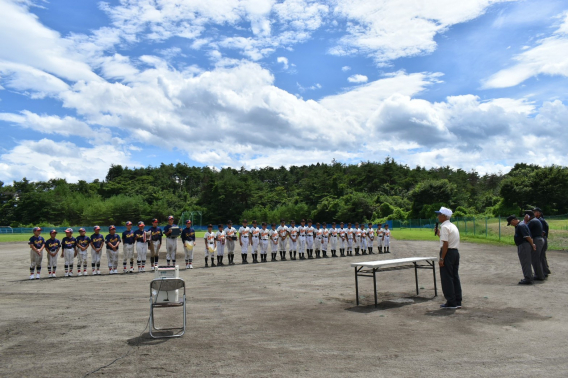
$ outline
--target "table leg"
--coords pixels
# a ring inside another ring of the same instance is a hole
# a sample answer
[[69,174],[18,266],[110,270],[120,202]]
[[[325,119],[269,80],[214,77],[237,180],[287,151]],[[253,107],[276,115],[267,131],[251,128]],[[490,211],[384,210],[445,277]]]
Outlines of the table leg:
[[437,291],[436,274],[436,261],[432,261],[433,276],[434,282],[435,296],[437,296]]
[[417,266],[416,262],[414,262],[415,276],[416,290],[416,294],[419,295],[419,288],[418,281],[417,270]]
[[373,269],[373,277],[374,289],[375,307],[379,306],[378,305],[377,291],[376,280],[376,269]]
[[358,274],[357,267],[355,267],[355,273],[356,291],[356,304],[358,307],[359,303],[358,284]]

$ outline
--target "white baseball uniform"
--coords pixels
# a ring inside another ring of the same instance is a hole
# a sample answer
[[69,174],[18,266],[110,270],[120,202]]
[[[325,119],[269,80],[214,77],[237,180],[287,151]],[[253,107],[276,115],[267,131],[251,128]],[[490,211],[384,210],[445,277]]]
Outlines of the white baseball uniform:
[[315,235],[314,248],[317,250],[321,250],[322,241],[323,235],[323,229],[320,228],[315,230]]
[[223,231],[217,231],[215,236],[217,243],[217,256],[223,256],[224,254],[225,247],[226,243],[226,235],[225,230],[221,230]]
[[346,230],[347,238],[347,249],[348,251],[352,251],[353,247],[353,241],[355,234],[355,232],[353,228],[349,228]]
[[251,236],[252,254],[257,254],[258,252],[260,241],[260,228],[252,226],[250,229]]
[[367,233],[365,229],[360,229],[360,234],[359,232],[360,240],[360,248],[363,250],[361,251],[366,253],[367,245]]
[[345,249],[346,246],[347,230],[346,228],[339,228],[338,231],[339,235],[340,249]]
[[384,241],[383,243],[384,247],[389,247],[390,245],[390,239],[391,233],[390,229],[385,229],[384,232]]
[[366,229],[368,239],[367,243],[367,247],[369,248],[373,248],[373,245],[375,236],[375,232],[373,228],[367,228],[367,231]]
[[286,238],[288,233],[288,229],[287,226],[282,226],[282,225],[277,228],[277,231],[279,235],[279,251],[286,251]]
[[362,248],[361,245],[361,232],[360,228],[354,228],[354,236],[355,234],[353,246],[355,248]]
[[382,227],[378,229],[377,233],[378,241],[378,245],[379,247],[383,247],[384,242],[383,239],[384,234],[384,230]]
[[290,226],[289,228],[288,226],[288,232],[290,237],[289,246],[289,252],[293,252],[297,251],[297,245],[299,232],[298,228],[294,226]]
[[315,229],[313,226],[307,226],[306,229],[306,248],[309,249],[313,249]]
[[279,234],[277,230],[273,229],[274,230],[270,230],[269,237],[270,235],[270,240],[271,252],[274,253],[278,252],[278,248]]
[[234,254],[235,242],[233,238],[237,236],[237,230],[233,227],[228,227],[224,230],[225,232],[226,238],[226,242],[227,250],[228,254]]
[[261,254],[267,254],[268,247],[270,236],[270,230],[264,228],[260,230],[260,246]]
[[306,237],[306,226],[299,226],[298,229],[299,234],[298,245],[298,253],[302,254],[305,253]]
[[241,249],[241,254],[248,254],[249,243],[250,241],[249,239],[251,235],[250,234],[251,232],[249,227],[244,227],[240,226],[239,232],[241,239],[242,246]]
[[339,233],[337,228],[331,228],[330,231],[330,248],[331,250],[335,250],[337,249],[338,235]]
[[211,232],[207,231],[204,236],[204,240],[206,241],[206,245],[205,258],[211,257],[212,259],[215,255],[215,240],[216,236],[214,232]]
[[321,247],[322,251],[327,251],[328,249],[328,245],[330,234],[331,234],[329,229],[325,228],[323,229]]

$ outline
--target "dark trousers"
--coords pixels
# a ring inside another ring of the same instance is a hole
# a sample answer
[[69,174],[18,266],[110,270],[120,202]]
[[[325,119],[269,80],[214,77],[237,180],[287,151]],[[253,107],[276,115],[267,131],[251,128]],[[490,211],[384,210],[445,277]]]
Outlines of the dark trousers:
[[533,282],[531,263],[532,247],[528,242],[525,242],[517,246],[518,250],[518,255],[522,270],[523,274],[525,280]]
[[448,305],[454,306],[457,305],[461,305],[462,299],[462,290],[458,271],[459,269],[459,264],[460,256],[457,249],[448,249],[447,253],[444,259],[444,266],[440,268],[440,274],[443,293]]
[[547,237],[544,237],[544,243],[540,256],[542,268],[545,275],[549,275],[550,273],[549,265],[548,264],[546,254],[548,247],[548,242]]
[[532,264],[534,271],[535,276],[539,279],[545,279],[544,275],[543,270],[541,259],[541,254],[544,244],[544,240],[541,236],[540,238],[534,238],[534,243],[536,246],[536,251],[533,249],[531,254],[532,260]]

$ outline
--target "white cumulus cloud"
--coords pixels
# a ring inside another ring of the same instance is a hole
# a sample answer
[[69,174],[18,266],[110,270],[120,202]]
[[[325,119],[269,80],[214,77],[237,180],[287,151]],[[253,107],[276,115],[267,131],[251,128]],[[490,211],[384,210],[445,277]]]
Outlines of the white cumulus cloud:
[[352,83],[364,83],[368,81],[368,77],[364,75],[358,74],[354,74],[356,75],[349,76],[347,80]]

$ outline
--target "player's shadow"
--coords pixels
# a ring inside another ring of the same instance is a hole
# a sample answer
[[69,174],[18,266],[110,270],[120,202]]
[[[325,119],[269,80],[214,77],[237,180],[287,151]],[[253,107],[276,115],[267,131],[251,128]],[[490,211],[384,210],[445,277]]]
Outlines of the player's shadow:
[[[171,338],[167,338],[155,339],[150,336],[148,332],[146,332],[137,337],[133,338],[127,340],[128,345],[133,346],[150,345],[156,345],[164,343],[173,339]],[[162,335],[171,335],[173,332],[163,332],[159,333],[155,333],[157,336]]]
[[376,307],[375,307],[374,303],[347,308],[344,310],[359,313],[372,313],[372,312],[389,310],[399,308],[417,303],[421,303],[426,302],[431,300],[431,299],[420,297],[405,297],[394,299],[384,300],[378,303]]

